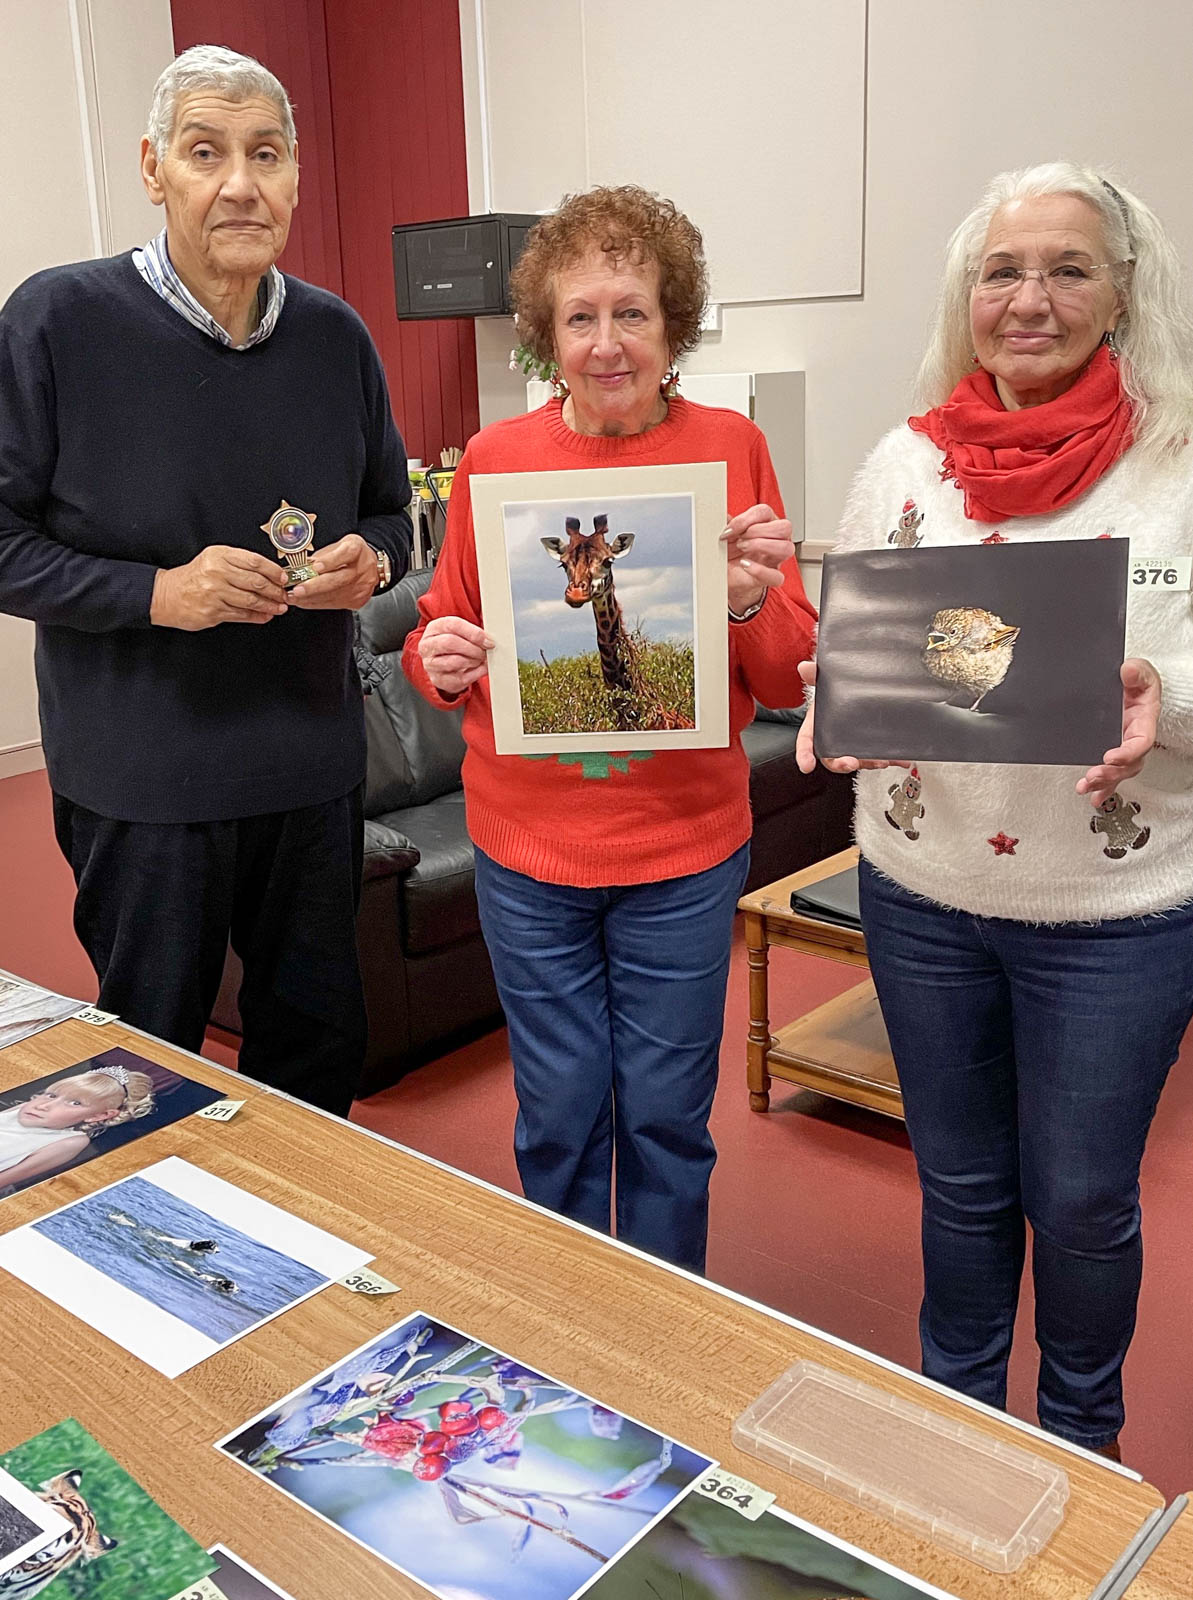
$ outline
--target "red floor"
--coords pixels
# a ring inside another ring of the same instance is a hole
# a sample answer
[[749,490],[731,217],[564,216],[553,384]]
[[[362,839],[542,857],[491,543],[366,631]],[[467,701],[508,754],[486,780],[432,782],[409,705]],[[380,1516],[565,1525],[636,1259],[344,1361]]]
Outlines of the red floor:
[[[746,970],[739,928],[730,983],[721,1078],[712,1124],[721,1156],[713,1180],[709,1273],[713,1279],[908,1366],[917,1362],[918,1196],[912,1160],[901,1125],[806,1095],[775,1093],[768,1116],[750,1114],[745,1088]],[[1128,1423],[1123,1439],[1126,1460],[1170,1496],[1193,1487],[1193,1390],[1188,1383],[1187,1331],[1193,1324],[1193,1255],[1187,1241],[1193,1174],[1193,1035],[1189,1037],[1161,1104],[1143,1170],[1147,1260],[1137,1336],[1127,1365]],[[504,1034],[499,1031],[412,1074],[394,1089],[357,1105],[354,1120],[455,1166],[517,1191],[511,1146],[514,1106]],[[64,992],[94,998],[94,978],[70,928],[71,877],[54,847],[44,773],[0,781],[0,965]],[[851,970],[778,951],[772,958],[772,1007],[777,1021],[797,1015],[857,980]],[[1012,1373],[1011,1410],[1030,1419],[1034,1381],[1029,1288]],[[211,1038],[206,1054],[229,1065],[234,1055],[226,1042]]]

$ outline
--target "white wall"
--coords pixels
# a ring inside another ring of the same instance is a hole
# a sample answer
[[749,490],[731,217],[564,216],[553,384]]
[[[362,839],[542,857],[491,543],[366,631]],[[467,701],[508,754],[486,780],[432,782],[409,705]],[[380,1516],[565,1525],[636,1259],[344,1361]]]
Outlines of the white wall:
[[[708,338],[689,364],[695,371],[804,370],[807,374],[807,538],[831,539],[852,473],[876,438],[906,412],[947,237],[995,171],[1063,157],[1112,168],[1156,208],[1193,265],[1193,101],[1187,82],[1193,53],[1193,7],[1185,0],[1095,0],[1047,5],[1035,0],[869,0],[865,289],[862,298],[725,306],[722,335]],[[785,152],[767,133],[767,105],[755,99],[752,61],[769,43],[756,33],[753,7],[738,5],[740,24],[726,30],[722,88],[756,132],[757,162],[778,172]],[[496,318],[476,323],[482,423],[524,405],[524,391],[506,368],[513,324]],[[489,95],[538,98],[543,136],[571,108],[566,85],[545,83],[540,63],[550,59],[550,40],[528,41],[526,74],[489,83]],[[476,0],[461,0],[472,210],[483,209],[483,140],[474,62]],[[700,115],[666,73],[668,39],[652,32],[652,4],[644,0],[631,49],[659,56],[659,95],[670,97],[676,118]],[[615,76],[599,87],[605,116],[633,116]],[[767,216],[741,215],[742,255],[769,229]],[[690,0],[694,9],[727,9],[726,0]],[[800,63],[791,61],[792,94],[799,94]],[[701,221],[700,197],[686,198],[694,221]]]
[[[139,181],[139,141],[152,84],[173,53],[168,0],[0,0],[0,216],[0,302],[26,277],[39,268],[131,247],[161,226]],[[0,615],[0,778],[41,765],[32,657],[33,626],[25,621]]]

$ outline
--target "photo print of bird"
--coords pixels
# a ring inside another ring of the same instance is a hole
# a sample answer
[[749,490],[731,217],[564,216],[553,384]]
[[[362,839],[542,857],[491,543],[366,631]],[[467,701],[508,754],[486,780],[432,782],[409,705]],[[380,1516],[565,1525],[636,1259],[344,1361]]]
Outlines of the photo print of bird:
[[975,696],[968,710],[976,711],[982,699],[1004,681],[1012,664],[1014,646],[1020,632],[1019,626],[1007,625],[999,615],[979,607],[963,606],[942,609],[936,612],[929,627],[921,659],[927,671],[951,690]]

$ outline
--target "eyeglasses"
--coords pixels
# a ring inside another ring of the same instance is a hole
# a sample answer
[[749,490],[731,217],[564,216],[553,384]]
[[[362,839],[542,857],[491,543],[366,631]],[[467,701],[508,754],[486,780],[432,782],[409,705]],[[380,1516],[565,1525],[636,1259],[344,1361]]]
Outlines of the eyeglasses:
[[1028,268],[1012,262],[999,261],[984,267],[973,287],[974,294],[993,299],[1010,299],[1028,277],[1038,277],[1043,290],[1051,300],[1076,301],[1089,294],[1101,280],[1100,274],[1114,267],[1128,264],[1133,258],[1129,257],[1124,261],[1088,265],[1066,262],[1047,268]]

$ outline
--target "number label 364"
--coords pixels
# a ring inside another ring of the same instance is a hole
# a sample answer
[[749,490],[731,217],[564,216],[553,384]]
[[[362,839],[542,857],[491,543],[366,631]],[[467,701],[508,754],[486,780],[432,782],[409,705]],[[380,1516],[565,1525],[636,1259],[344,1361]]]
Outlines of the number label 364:
[[749,1521],[757,1520],[774,1501],[775,1496],[735,1474],[713,1467],[696,1485],[696,1493],[731,1506]]

